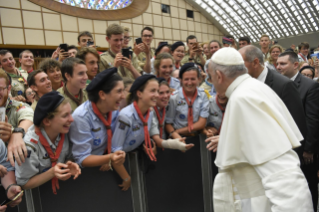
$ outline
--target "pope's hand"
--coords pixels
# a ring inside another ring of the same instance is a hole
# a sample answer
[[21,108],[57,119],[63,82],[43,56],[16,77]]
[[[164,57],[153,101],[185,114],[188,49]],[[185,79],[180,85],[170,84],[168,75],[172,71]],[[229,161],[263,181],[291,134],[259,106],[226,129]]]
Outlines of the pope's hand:
[[219,134],[218,136],[214,136],[206,139],[205,142],[208,143],[207,148],[210,152],[211,151],[216,152],[217,150],[219,139]]

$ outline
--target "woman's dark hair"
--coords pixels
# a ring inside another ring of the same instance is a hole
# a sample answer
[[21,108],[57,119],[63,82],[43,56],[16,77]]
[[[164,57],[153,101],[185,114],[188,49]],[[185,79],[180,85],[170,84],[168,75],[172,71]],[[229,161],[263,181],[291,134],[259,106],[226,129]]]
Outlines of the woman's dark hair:
[[99,91],[101,90],[105,93],[107,94],[111,92],[117,84],[118,81],[123,81],[123,79],[116,73],[114,74],[108,78],[108,80],[103,83],[102,87],[95,89],[89,92],[88,90],[88,97],[91,102],[97,103],[100,98],[99,95]]

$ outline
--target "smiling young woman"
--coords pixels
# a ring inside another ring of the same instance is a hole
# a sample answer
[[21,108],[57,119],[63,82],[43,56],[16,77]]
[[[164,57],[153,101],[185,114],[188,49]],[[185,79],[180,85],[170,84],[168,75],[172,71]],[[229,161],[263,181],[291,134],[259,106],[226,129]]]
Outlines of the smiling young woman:
[[185,46],[183,42],[179,41],[172,44],[171,49],[171,53],[173,57],[175,62],[174,66],[174,70],[179,69],[180,69],[181,63],[182,60],[185,55]]
[[174,71],[174,60],[172,56],[170,54],[166,53],[162,53],[158,55],[157,55],[154,62],[154,67],[156,71],[156,76],[159,77],[164,78],[168,83],[171,89],[177,90],[180,86],[180,82],[178,79],[171,76],[173,71]]
[[180,74],[181,84],[183,86],[173,93],[170,99],[168,113],[167,111],[166,130],[170,133],[170,137],[175,138],[180,138],[183,136],[192,136],[197,134],[200,130],[204,129],[206,124],[206,120],[209,114],[208,110],[208,106],[209,102],[206,94],[203,89],[197,87],[200,80],[200,73],[198,68],[196,64],[192,63],[187,63],[182,66],[179,76]]
[[67,180],[73,175],[75,180],[81,173],[81,171],[78,165],[68,160],[70,156],[69,141],[67,133],[69,132],[70,125],[74,121],[71,114],[72,110],[69,102],[61,95],[57,91],[52,91],[42,96],[37,104],[34,115],[34,125],[29,128],[24,138],[26,145],[28,155],[24,163],[19,166],[16,161],[16,173],[17,183],[22,186],[23,189],[29,189],[37,187],[52,179],[52,185],[53,193],[56,193],[56,188],[59,188],[58,180]]

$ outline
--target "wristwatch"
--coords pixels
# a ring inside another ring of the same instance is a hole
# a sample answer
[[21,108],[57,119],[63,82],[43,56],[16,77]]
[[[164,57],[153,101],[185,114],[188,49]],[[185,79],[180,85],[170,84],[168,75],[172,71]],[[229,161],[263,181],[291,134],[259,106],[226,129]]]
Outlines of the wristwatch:
[[193,58],[189,58],[189,61],[193,61],[194,59]]
[[15,128],[14,128],[12,132],[13,133],[22,133],[24,139],[25,133],[25,132],[23,128],[19,127]]

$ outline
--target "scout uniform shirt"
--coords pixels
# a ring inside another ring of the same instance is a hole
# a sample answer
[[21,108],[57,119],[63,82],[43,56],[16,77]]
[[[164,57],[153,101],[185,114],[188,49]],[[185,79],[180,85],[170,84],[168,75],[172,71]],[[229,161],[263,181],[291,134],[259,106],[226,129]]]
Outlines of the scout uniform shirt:
[[[137,148],[142,144],[145,139],[144,132],[143,123],[140,119],[134,107],[133,103],[132,103],[120,111],[118,118],[117,116],[116,124],[113,135],[112,140],[112,152],[120,150],[127,152],[131,151]],[[148,128],[149,132],[152,127],[153,127],[152,122],[153,116],[154,111],[150,111],[148,122]]]
[[14,128],[18,127],[19,123],[23,120],[29,120],[32,122],[33,122],[33,118],[34,112],[30,106],[28,104],[8,98],[6,105],[6,114],[8,118],[8,124],[9,122],[12,126]]
[[216,96],[211,96],[209,100],[209,115],[207,121],[207,126],[217,128],[215,129],[219,130],[222,122],[223,113],[219,107],[218,106],[216,102]]
[[11,84],[11,93],[12,97],[15,97],[19,95],[24,95],[25,91],[27,88],[27,81],[28,74],[27,72],[23,70],[19,71],[17,68],[16,70],[18,74],[13,74],[6,72],[7,73],[10,75],[12,81]]
[[[143,69],[144,69],[144,66],[146,62],[146,54],[145,52],[141,52],[138,56],[139,64],[140,68]],[[155,54],[155,50],[152,48],[149,50],[151,51],[150,58],[151,59],[153,58]]]
[[7,148],[5,144],[1,138],[0,141],[0,165],[4,166],[7,170],[7,172],[12,171],[16,170],[12,167],[9,161],[7,161]]
[[[90,101],[86,101],[75,110],[72,115],[74,122],[72,122],[69,133],[69,138],[73,145],[72,150],[73,156],[76,162],[81,166],[84,159],[91,155],[103,155],[105,150],[107,147],[108,138],[107,135],[107,130],[104,124],[99,118],[93,111],[92,105]],[[118,111],[112,111],[112,121],[111,125],[112,131],[114,131],[115,125],[115,121],[119,113]]]
[[[116,54],[114,53],[109,49],[109,50],[100,55],[101,56],[101,60],[99,66],[99,71],[101,72],[109,68],[115,67],[114,66],[114,59]],[[118,74],[122,77],[127,77],[133,80],[135,80],[135,79],[132,73],[127,68],[120,66],[118,68]],[[143,71],[142,70],[139,66],[139,61],[135,53],[132,54],[132,58],[131,60],[134,67],[139,73]]]
[[[185,55],[181,61],[181,66],[184,65],[184,64],[189,62],[189,56],[190,58],[189,52],[189,50]],[[196,63],[200,63],[201,65],[201,60],[199,56],[195,55],[193,59],[194,59],[193,62]]]
[[[57,91],[62,95],[68,100],[71,106],[73,112],[74,110],[75,112],[75,110],[78,106],[76,102],[67,95],[64,90],[64,87],[60,87]],[[88,95],[86,91],[82,89],[83,97],[81,104],[86,101],[88,100]],[[77,98],[80,100],[80,94]],[[65,85],[65,89],[67,89],[66,87]],[[75,96],[74,98],[76,98]]]
[[[15,172],[17,184],[23,186],[34,176],[49,170],[52,167],[51,160],[48,154],[45,149],[40,142],[39,137],[35,132],[35,127],[33,124],[28,130],[24,138],[28,154],[26,159],[24,163],[20,166],[15,161]],[[64,163],[70,156],[68,135],[66,133],[61,153],[58,159],[57,163]],[[41,128],[41,132],[48,142],[53,152],[55,152],[61,137],[59,135],[56,140],[54,145],[50,140],[43,128]]]
[[[159,121],[158,119],[155,111],[153,111],[152,127],[151,128],[149,131],[149,133],[151,137],[155,135],[160,135],[160,128],[159,130],[160,126]],[[164,125],[163,129],[163,133],[161,138],[164,139],[166,138],[165,128],[165,124],[166,114],[164,120],[163,125]],[[159,114],[161,118],[163,114],[162,115],[162,110],[159,110]]]
[[[179,129],[188,126],[188,105],[185,98],[183,94],[182,86],[179,90],[173,92],[173,94],[171,95],[166,116],[166,123],[171,124],[173,125],[175,129]],[[206,94],[202,88],[197,88],[198,93],[192,107],[193,111],[193,121],[194,123],[198,121],[200,116],[201,117],[206,118],[209,116],[209,102]]]

